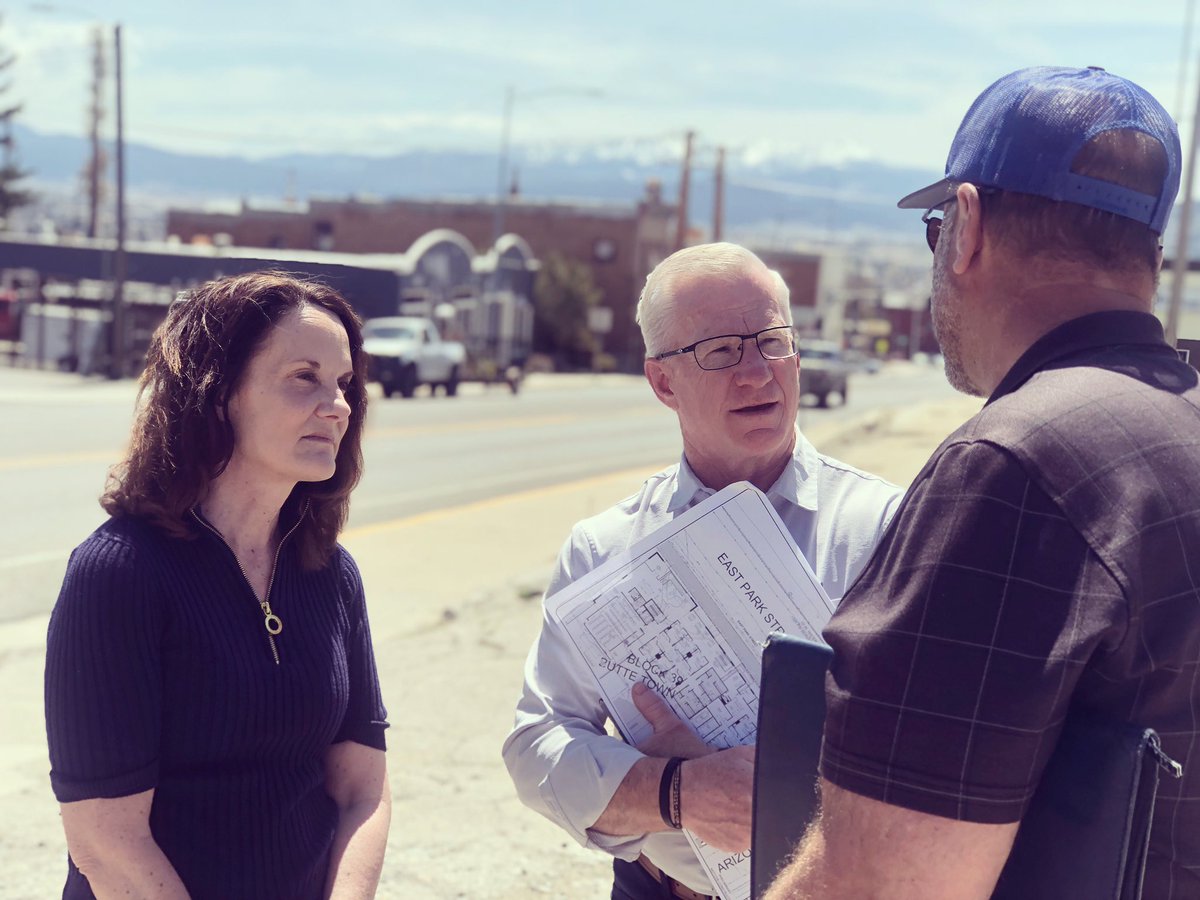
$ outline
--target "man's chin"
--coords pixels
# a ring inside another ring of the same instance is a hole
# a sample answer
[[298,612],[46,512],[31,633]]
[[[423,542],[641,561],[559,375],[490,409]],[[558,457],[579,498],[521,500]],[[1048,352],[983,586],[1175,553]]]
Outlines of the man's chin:
[[791,423],[785,421],[781,415],[776,415],[769,421],[743,421],[739,441],[749,452],[759,455],[788,449],[794,434],[794,429]]
[[975,385],[963,366],[954,358],[948,355],[944,359],[944,374],[949,384],[958,391],[964,394],[975,397],[986,397],[985,393]]

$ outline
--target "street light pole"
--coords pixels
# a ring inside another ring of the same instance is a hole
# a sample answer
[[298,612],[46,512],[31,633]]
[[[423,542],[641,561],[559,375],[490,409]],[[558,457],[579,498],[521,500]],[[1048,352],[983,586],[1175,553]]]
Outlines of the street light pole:
[[[501,141],[498,166],[496,203],[493,221],[493,246],[504,233],[506,208],[507,201],[511,128],[514,104],[517,94],[516,88],[510,84],[506,89],[503,111]],[[550,88],[520,92],[527,99],[551,95],[566,95],[586,97],[604,97],[603,91],[593,88],[551,87]]]
[[506,181],[507,177],[511,121],[515,90],[510,84],[506,89],[503,112],[501,144],[497,180],[497,195],[494,213],[492,241],[494,246],[504,232],[505,208],[507,193]]

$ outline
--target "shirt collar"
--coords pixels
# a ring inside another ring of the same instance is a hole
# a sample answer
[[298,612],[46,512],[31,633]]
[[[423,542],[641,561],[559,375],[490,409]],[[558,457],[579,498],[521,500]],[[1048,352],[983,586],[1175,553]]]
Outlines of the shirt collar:
[[[766,492],[768,497],[777,507],[782,502],[813,511],[817,509],[818,488],[816,477],[819,459],[815,448],[797,428],[796,433],[796,444],[790,460],[774,483]],[[669,512],[676,513],[712,495],[715,491],[703,484],[688,462],[685,455],[681,455],[675,478],[675,487],[668,506]]]
[[1051,367],[1053,363],[1089,350],[1116,345],[1152,347],[1158,346],[1173,354],[1165,339],[1161,322],[1151,314],[1128,310],[1114,310],[1087,314],[1059,325],[1033,343],[1010,369],[988,399],[986,405],[1016,390],[1038,371]]

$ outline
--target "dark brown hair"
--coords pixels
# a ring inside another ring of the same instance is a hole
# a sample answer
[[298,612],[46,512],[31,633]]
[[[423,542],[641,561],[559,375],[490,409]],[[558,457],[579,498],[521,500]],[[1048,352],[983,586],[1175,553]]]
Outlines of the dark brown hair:
[[110,515],[143,517],[178,538],[196,534],[188,511],[204,498],[212,480],[224,471],[234,452],[234,432],[226,409],[251,360],[266,339],[270,328],[290,313],[309,304],[337,315],[348,335],[354,376],[344,394],[352,412],[337,454],[335,474],[324,482],[298,482],[285,504],[280,516],[302,519],[295,533],[304,569],[318,569],[328,561],[349,511],[349,496],[362,473],[361,440],[367,401],[360,321],[346,300],[327,285],[274,272],[259,272],[210,281],[180,297],[152,338],[138,396],[138,409],[126,458],[111,470],[101,504]]
[[[1104,271],[1123,272],[1145,270],[1158,275],[1160,236],[1146,225],[1129,218],[1082,205],[1015,192],[997,191],[983,194],[984,227],[1018,257],[1082,263]],[[1137,131],[1125,129],[1102,132],[1084,145],[1073,162],[1071,171],[1155,196],[1161,191],[1168,167],[1166,152],[1156,139]]]

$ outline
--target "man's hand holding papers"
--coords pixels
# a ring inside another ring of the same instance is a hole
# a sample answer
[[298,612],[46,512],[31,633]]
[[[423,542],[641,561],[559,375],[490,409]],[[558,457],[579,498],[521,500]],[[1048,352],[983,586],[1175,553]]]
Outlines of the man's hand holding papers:
[[[688,761],[681,772],[681,814],[684,827],[706,843],[720,850],[731,852],[745,851],[750,847],[754,756],[754,745],[719,750],[704,743],[655,691],[638,681],[631,689],[633,704],[654,730],[653,735],[636,745],[648,758],[642,764],[646,777],[639,796],[645,819],[660,819],[657,803],[657,785],[667,758],[681,757]],[[592,828],[607,833],[623,833],[620,822],[606,812]],[[660,830],[663,824],[656,821],[654,830]],[[609,809],[630,805],[615,803]]]
[[654,729],[654,735],[637,746],[648,755],[665,757],[680,756],[688,760],[681,773],[681,814],[684,827],[706,843],[723,851],[736,852],[748,850],[751,842],[751,821],[755,747],[748,745],[719,750],[703,743],[656,692],[639,682],[632,687],[633,702]]

